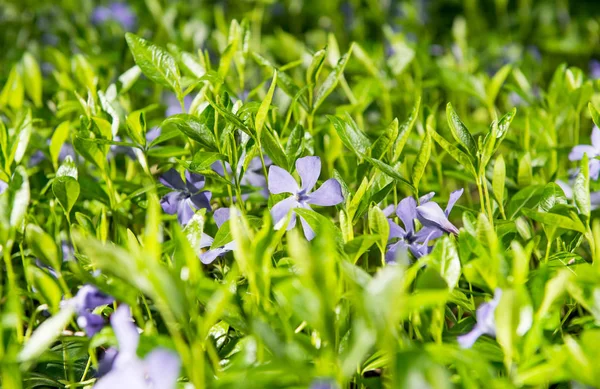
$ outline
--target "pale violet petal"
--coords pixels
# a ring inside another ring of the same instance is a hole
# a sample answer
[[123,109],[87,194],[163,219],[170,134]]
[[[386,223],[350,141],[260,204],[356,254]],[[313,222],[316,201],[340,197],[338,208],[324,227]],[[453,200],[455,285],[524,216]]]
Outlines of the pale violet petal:
[[344,201],[342,189],[340,183],[336,179],[332,178],[323,183],[318,189],[308,195],[307,203],[320,206],[331,206],[336,205]]
[[301,179],[302,183],[302,190],[306,192],[310,191],[315,185],[320,175],[321,167],[321,162],[319,157],[313,156],[306,156],[308,157],[299,158],[296,162],[296,169]]
[[290,193],[295,194],[300,190],[297,183],[290,173],[283,169],[277,166],[273,165],[269,167],[268,182],[268,189],[271,194]]

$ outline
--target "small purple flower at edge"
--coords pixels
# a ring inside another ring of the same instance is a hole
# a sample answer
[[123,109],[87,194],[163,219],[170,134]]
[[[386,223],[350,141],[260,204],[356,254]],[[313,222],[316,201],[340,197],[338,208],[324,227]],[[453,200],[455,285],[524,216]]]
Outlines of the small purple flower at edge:
[[[460,189],[451,193],[446,209],[442,210],[438,204],[429,200],[434,196],[434,191],[418,199],[420,204],[418,207],[416,201],[413,197],[407,197],[400,202],[396,209],[396,214],[404,225],[404,229],[389,218],[388,221],[390,228],[389,240],[399,239],[397,242],[390,245],[386,254],[386,263],[395,263],[399,249],[408,249],[417,259],[429,253],[432,249],[428,246],[429,241],[440,237],[444,233],[458,233],[458,229],[447,219],[455,203],[461,196],[464,190]],[[415,231],[414,220],[418,219],[423,226],[419,231]],[[383,210],[387,217],[393,212],[393,205]]]
[[5,181],[0,180],[0,194],[2,194],[8,187],[8,183],[4,182]]
[[175,389],[181,363],[177,354],[164,348],[157,348],[147,354],[143,360],[137,356],[137,349],[139,341],[139,333],[131,317],[130,308],[126,305],[120,305],[111,317],[110,321],[117,340],[119,349],[117,353],[112,349],[100,363],[102,372],[109,371],[100,378],[94,386],[95,389],[123,388],[136,389],[148,388]]
[[[224,256],[228,252],[235,250],[235,242],[231,241],[223,246],[216,248],[210,249],[201,254],[200,257],[201,262],[205,264],[210,264],[218,257]],[[214,211],[213,216],[219,229],[230,217],[230,208],[220,208]],[[203,232],[200,243],[200,248],[210,247],[215,239]]]
[[596,157],[600,156],[600,129],[594,125],[591,136],[591,141],[592,145],[580,145],[574,146],[569,155],[569,160],[572,161],[581,160],[584,154],[587,154],[589,161],[589,175],[593,180],[597,180],[600,173],[600,160],[596,159]]
[[596,60],[591,60],[589,63],[590,78],[595,79],[593,80],[600,79],[600,61]]
[[204,176],[186,171],[185,174],[186,182],[183,181],[179,173],[174,169],[170,169],[159,178],[160,182],[164,185],[173,190],[162,198],[160,203],[165,213],[172,215],[177,214],[179,223],[184,226],[188,223],[198,209],[205,208],[210,211],[211,207],[210,202],[212,195],[210,191],[201,191],[205,184],[205,180]]
[[[311,209],[310,205],[327,206],[333,206],[341,203],[344,199],[340,183],[334,178],[326,180],[316,191],[311,192],[315,185],[319,177],[321,169],[321,162],[319,157],[311,156],[299,158],[296,162],[296,169],[302,181],[302,185],[300,188],[296,181],[290,173],[274,164],[269,168],[268,179],[268,189],[271,194],[290,193],[292,195],[272,206],[271,213],[275,225],[275,229],[280,229],[287,214],[295,208],[300,208]],[[311,240],[315,237],[315,233],[306,221],[301,216],[300,218],[306,240]],[[291,218],[288,224],[288,230],[294,227],[296,223],[296,214],[292,211]]]
[[135,29],[137,22],[136,15],[133,11],[130,6],[124,3],[114,2],[107,7],[103,6],[96,7],[93,11],[91,17],[91,22],[98,25],[106,23],[108,21],[115,21],[126,31],[132,31]]
[[502,293],[501,289],[497,288],[491,301],[481,304],[476,311],[476,316],[477,322],[471,331],[466,334],[462,335],[457,338],[459,345],[463,348],[470,348],[480,336],[485,335],[494,336],[496,335],[495,316],[495,311],[500,301]]

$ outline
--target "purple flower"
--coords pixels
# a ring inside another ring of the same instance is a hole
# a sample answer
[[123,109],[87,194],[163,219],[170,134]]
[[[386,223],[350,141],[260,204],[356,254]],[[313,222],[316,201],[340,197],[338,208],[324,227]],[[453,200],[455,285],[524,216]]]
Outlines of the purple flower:
[[183,181],[179,173],[174,169],[170,169],[159,178],[160,182],[164,185],[173,190],[162,198],[160,203],[165,213],[172,215],[177,214],[179,223],[183,226],[187,224],[193,216],[196,210],[204,208],[211,210],[210,201],[212,194],[208,191],[201,191],[205,184],[205,180],[204,176],[186,171],[185,174],[186,182]]
[[114,351],[109,352],[107,364],[102,364],[104,371],[108,365],[111,370],[97,381],[94,388],[99,389],[119,388],[138,389],[154,388],[169,389],[175,388],[180,369],[180,359],[175,353],[163,348],[157,348],[147,354],[143,360],[137,356],[137,349],[139,341],[139,333],[131,317],[130,308],[126,305],[120,305],[110,319],[111,324],[119,345],[119,349],[116,357]]
[[483,303],[477,308],[476,315],[477,322],[471,331],[466,334],[459,336],[457,339],[462,348],[470,348],[480,336],[484,335],[495,336],[496,332],[495,323],[495,311],[500,301],[502,293],[502,289],[498,288],[495,291],[493,299],[489,302]]
[[589,161],[589,174],[590,178],[597,180],[600,172],[600,160],[596,159],[596,157],[600,156],[600,129],[594,125],[591,136],[591,141],[592,145],[580,145],[574,146],[569,155],[569,160],[572,161],[581,160],[584,154],[587,154]]
[[137,22],[135,13],[132,10],[130,6],[124,3],[114,2],[107,7],[103,6],[96,7],[93,11],[91,17],[92,23],[97,24],[95,25],[103,24],[109,21],[114,21],[121,25],[122,28],[126,31],[134,31]]
[[[265,177],[263,173],[262,164],[260,157],[254,157],[250,162],[247,169],[239,182],[243,186],[247,186],[261,188],[260,194],[267,199],[269,194]],[[211,166],[212,170],[223,177],[224,177],[226,172],[231,175],[232,171],[230,164],[226,162],[215,161]],[[244,157],[243,154],[237,165],[236,174],[240,174],[243,167]],[[270,166],[273,162],[267,157],[265,157],[265,165]],[[242,199],[244,200],[249,196],[243,194]],[[224,172],[223,163],[226,167]]]
[[[210,264],[218,257],[224,256],[228,252],[235,250],[235,244],[233,240],[223,246],[216,248],[210,249],[201,254],[200,257],[201,262],[205,264]],[[229,208],[220,208],[214,211],[213,216],[219,229],[230,217],[230,212]],[[210,236],[204,233],[203,233],[201,238],[200,245],[201,248],[210,247],[213,243],[214,239]]]
[[77,314],[77,323],[86,333],[90,337],[91,337],[103,328],[105,323],[102,316],[92,313],[91,311],[100,306],[110,304],[115,300],[112,297],[105,294],[92,285],[84,285],[71,301]]
[[0,180],[0,194],[2,194],[8,187],[8,183],[4,182],[6,181]]
[[[454,205],[465,190],[461,189],[451,193],[449,201],[445,211],[436,203],[429,200],[434,196],[434,191],[418,199],[420,204],[418,207],[416,201],[413,197],[407,197],[400,201],[395,210],[396,214],[403,224],[404,229],[392,220],[388,219],[390,229],[389,240],[399,239],[390,245],[386,254],[386,263],[395,263],[398,254],[398,250],[409,250],[417,259],[431,252],[428,241],[441,237],[445,232],[458,233],[458,229],[448,220],[448,216]],[[394,205],[388,207],[384,210],[384,214],[389,217],[394,211]],[[414,219],[418,219],[423,226],[419,231],[415,230]]]
[[[556,184],[562,189],[564,193],[566,198],[570,200],[573,199],[573,192],[572,183],[571,185],[561,180],[555,180]],[[595,191],[590,193],[590,201],[591,209],[594,210],[600,207],[600,191]]]
[[591,60],[589,63],[589,67],[590,77],[595,80],[600,78],[600,61],[596,60]]
[[[169,94],[166,98],[166,102],[167,108],[165,112],[165,117],[169,117],[173,115],[182,113],[181,105],[177,97],[173,94]],[[184,103],[185,111],[188,112],[194,99],[191,95],[186,95],[184,98]]]
[[310,388],[308,389],[335,389],[339,388],[335,381],[327,379],[315,379],[311,384]]
[[[440,206],[436,202],[430,201],[422,202],[416,209],[417,218],[424,227],[437,228],[440,232],[444,232],[458,234],[458,229],[449,221],[448,217],[454,205],[462,195],[465,189],[461,189],[450,193],[449,200],[445,210],[442,210]],[[431,193],[427,201],[434,195]]]
[[[321,169],[321,162],[319,157],[311,156],[299,158],[296,162],[296,169],[302,181],[302,186],[300,187],[290,173],[280,167],[273,165],[269,168],[268,179],[268,189],[271,194],[290,193],[292,195],[272,206],[271,213],[275,225],[275,229],[280,229],[283,225],[286,215],[292,210],[299,207],[307,209],[311,209],[310,204],[321,206],[332,206],[341,203],[344,199],[340,183],[335,179],[330,179],[324,182],[318,189],[311,193],[319,177]],[[300,217],[305,237],[309,240],[313,239],[315,235],[314,231],[304,219]],[[288,230],[294,227],[296,223],[296,215],[293,211],[288,226]]]

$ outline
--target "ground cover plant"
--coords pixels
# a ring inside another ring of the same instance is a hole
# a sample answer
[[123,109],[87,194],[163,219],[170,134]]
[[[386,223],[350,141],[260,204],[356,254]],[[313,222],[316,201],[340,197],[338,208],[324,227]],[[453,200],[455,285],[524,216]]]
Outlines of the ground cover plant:
[[595,365],[600,357],[600,128],[600,7],[593,2],[416,0],[399,2],[351,1],[170,1],[148,0],[115,3],[22,1],[0,4],[0,286],[0,381],[3,388],[549,388],[600,388],[600,374]]

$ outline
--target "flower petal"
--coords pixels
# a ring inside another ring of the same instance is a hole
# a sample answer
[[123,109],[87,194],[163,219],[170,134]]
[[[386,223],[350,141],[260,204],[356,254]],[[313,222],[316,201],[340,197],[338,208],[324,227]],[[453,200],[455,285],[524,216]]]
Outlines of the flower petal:
[[331,206],[336,205],[344,201],[342,189],[340,183],[336,179],[332,178],[326,181],[315,191],[309,194],[308,195],[307,203],[320,206]]
[[589,162],[589,177],[594,180],[597,180],[599,176],[600,170],[600,160],[595,159],[591,159]]
[[408,251],[408,246],[405,241],[401,240],[389,246],[387,251],[385,255],[385,260],[386,264],[397,263],[402,256],[406,257],[407,249]]
[[188,190],[192,195],[200,191],[204,187],[205,183],[205,178],[203,175],[190,172],[190,171],[186,170],[185,174],[186,180],[186,186]]
[[399,238],[404,239],[407,235],[405,230],[392,220],[388,218],[389,230],[389,235],[388,240],[390,240],[394,238]]
[[295,194],[300,190],[297,183],[290,173],[283,169],[274,165],[269,168],[268,179],[268,189],[271,194],[290,193]]
[[173,191],[164,196],[160,201],[160,204],[164,212],[170,215],[174,215],[177,211],[180,202],[185,200],[183,194],[177,191]]
[[420,197],[419,200],[419,204],[421,205],[430,201],[433,197],[435,194],[435,192],[431,192],[427,194]]
[[86,310],[92,310],[100,306],[109,304],[113,302],[114,298],[102,292],[92,285],[84,285],[78,292],[75,298],[76,300],[76,309],[80,312]]
[[86,311],[81,311],[77,318],[77,322],[78,326],[84,330],[88,337],[92,337],[104,327],[105,323],[104,319],[102,316]]
[[183,226],[187,225],[192,218],[195,213],[195,210],[193,204],[189,198],[179,202],[177,210],[177,214],[178,222]]
[[305,237],[308,241],[311,241],[316,235],[314,231],[306,221],[304,218],[300,217],[299,216],[302,226]]
[[461,188],[461,189],[454,191],[450,194],[448,203],[446,207],[445,212],[446,216],[450,216],[449,215],[452,209],[455,204],[460,198],[464,192],[464,188]]
[[556,180],[555,182],[563,191],[567,199],[572,199],[573,197],[573,189],[565,182],[561,180]]
[[218,228],[220,228],[230,217],[230,209],[228,208],[220,208],[216,210],[215,210],[213,214],[213,217]]
[[416,208],[416,200],[412,197],[407,197],[400,201],[396,210],[396,214],[402,221],[404,225],[404,229],[409,233],[414,232],[414,221],[417,217]]
[[442,236],[444,232],[438,228],[436,227],[427,226],[423,226],[415,235],[415,241],[418,242],[422,243],[427,241],[436,239]]
[[299,206],[300,206],[294,195],[280,201],[271,208],[271,215],[273,219],[276,230],[282,227],[277,225],[284,219],[290,210]]
[[395,211],[395,206],[394,204],[390,204],[382,210],[382,211],[384,215],[385,216],[389,218]]
[[212,193],[208,191],[203,191],[189,197],[189,201],[195,206],[196,209],[199,209],[206,208],[209,212],[212,208],[210,204],[210,200],[212,196]]
[[435,227],[439,228],[447,232],[458,234],[458,230],[448,219],[445,213],[437,203],[433,202],[429,202],[416,208],[417,216],[419,220],[424,226]]
[[160,176],[159,181],[164,185],[172,189],[182,191],[186,189],[185,183],[183,181],[178,171],[172,168]]
[[591,141],[592,145],[596,150],[597,153],[600,152],[600,129],[596,126],[594,126],[592,132],[591,137]]
[[222,249],[224,248],[218,248],[214,249],[208,250],[200,255],[200,259],[203,264],[209,264],[213,262],[216,258],[225,254],[227,252]]
[[578,145],[573,147],[568,157],[570,161],[580,160],[582,159],[584,154],[587,154],[589,158],[595,157],[598,153],[596,149],[592,146],[588,145]]
[[207,234],[203,232],[201,238],[199,245],[200,248],[210,247],[212,244],[214,240],[212,237]]
[[139,333],[133,321],[132,321],[130,309],[128,305],[122,304],[117,309],[111,316],[110,319],[111,324],[119,345],[119,355],[116,361],[120,364],[123,363],[130,358],[135,358],[139,340]]
[[176,387],[176,383],[180,372],[181,364],[179,356],[175,353],[166,349],[158,348],[149,353],[144,360],[145,369],[150,379],[153,388],[172,389]]
[[461,348],[471,348],[474,344],[477,339],[483,334],[479,329],[477,325],[471,330],[471,331],[466,334],[458,336],[457,340]]
[[301,178],[302,184],[302,190],[308,192],[314,187],[320,175],[321,169],[321,162],[319,157],[313,156],[306,156],[308,157],[299,158],[296,162],[296,169]]

